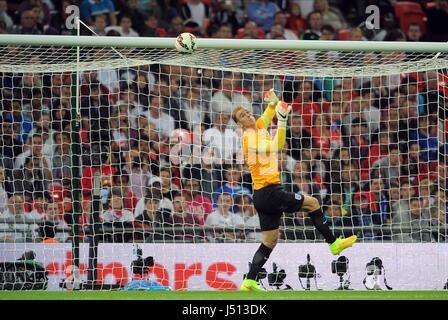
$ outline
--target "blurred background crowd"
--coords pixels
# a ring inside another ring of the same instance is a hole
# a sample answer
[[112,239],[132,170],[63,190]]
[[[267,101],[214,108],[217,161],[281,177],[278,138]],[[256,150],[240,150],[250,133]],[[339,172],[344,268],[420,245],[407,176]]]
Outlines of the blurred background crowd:
[[[259,220],[252,202],[252,186],[248,169],[241,159],[241,134],[230,116],[235,106],[244,105],[259,117],[265,106],[262,100],[265,91],[273,88],[280,97],[292,105],[286,147],[277,159],[282,182],[290,190],[315,196],[323,206],[328,223],[338,227],[365,227],[355,231],[364,241],[446,241],[446,136],[448,127],[445,111],[448,95],[447,70],[440,70],[370,77],[288,77],[152,64],[137,67],[99,70],[81,73],[80,97],[81,189],[81,226],[84,240],[91,233],[93,177],[96,171],[101,173],[101,197],[100,220],[102,224],[143,231],[110,235],[105,241],[245,241],[259,238]],[[67,17],[66,6],[79,5],[81,18],[89,27],[82,29],[84,35],[96,35],[173,37],[186,30],[200,37],[256,39],[409,41],[448,41],[448,31],[442,26],[448,15],[448,1],[429,2],[300,0],[296,1],[191,1],[105,0],[63,1],[40,0],[0,1],[0,33],[25,34],[71,34],[65,23]],[[1,73],[0,180],[0,232],[1,241],[38,241],[69,241],[72,205],[73,149],[74,136],[70,121],[75,92],[71,73],[31,73]],[[298,213],[284,216],[282,239],[287,240],[317,240],[308,217]],[[380,30],[371,30],[365,22],[365,8],[372,3],[380,8]],[[186,232],[184,226],[230,227],[212,232],[200,228]],[[24,224],[21,232],[14,223],[25,217],[36,224]],[[170,235],[163,229],[172,226],[184,231]],[[389,233],[375,227],[391,227]]]

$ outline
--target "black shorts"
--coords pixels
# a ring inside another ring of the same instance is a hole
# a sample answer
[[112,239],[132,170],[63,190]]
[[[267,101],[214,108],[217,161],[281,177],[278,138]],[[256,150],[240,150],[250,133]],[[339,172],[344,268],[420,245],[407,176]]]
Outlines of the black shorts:
[[304,201],[304,196],[299,193],[295,193],[286,191],[283,186],[279,184],[270,185],[258,190],[255,190],[253,195],[254,205],[258,213],[260,221],[261,231],[267,231],[277,229],[279,228],[281,215],[285,212],[292,213],[300,210]]

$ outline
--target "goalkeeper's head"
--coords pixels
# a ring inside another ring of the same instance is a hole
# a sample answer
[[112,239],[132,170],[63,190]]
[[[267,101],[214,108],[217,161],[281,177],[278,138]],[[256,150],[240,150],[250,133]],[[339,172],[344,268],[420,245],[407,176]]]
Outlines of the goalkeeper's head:
[[253,114],[249,110],[242,106],[238,106],[233,110],[232,114],[232,118],[234,122],[244,130],[249,128],[253,128],[256,129],[256,120]]

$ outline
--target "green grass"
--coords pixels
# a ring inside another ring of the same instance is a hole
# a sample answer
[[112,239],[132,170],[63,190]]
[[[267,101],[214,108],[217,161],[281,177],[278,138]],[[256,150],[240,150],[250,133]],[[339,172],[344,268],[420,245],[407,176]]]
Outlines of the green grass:
[[272,291],[265,293],[250,293],[235,291],[219,292],[221,291],[172,291],[168,292],[160,291],[87,291],[78,292],[32,291],[15,291],[10,292],[4,291],[0,293],[0,300],[448,300],[448,291]]

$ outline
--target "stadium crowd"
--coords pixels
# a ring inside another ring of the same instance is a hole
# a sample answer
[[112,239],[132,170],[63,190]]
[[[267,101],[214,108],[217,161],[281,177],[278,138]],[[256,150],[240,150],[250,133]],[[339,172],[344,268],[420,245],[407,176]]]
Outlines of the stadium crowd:
[[[446,241],[446,195],[447,164],[445,143],[448,126],[444,110],[448,98],[447,75],[445,70],[372,77],[318,78],[261,75],[152,64],[137,67],[83,72],[80,86],[81,210],[80,223],[84,240],[91,231],[94,172],[101,173],[101,223],[113,227],[120,226],[143,231],[108,235],[107,241],[242,241],[259,238],[259,221],[252,200],[252,188],[249,171],[241,160],[240,134],[229,114],[237,105],[244,105],[258,115],[262,113],[264,92],[272,88],[293,107],[289,122],[287,146],[279,156],[278,164],[282,182],[292,191],[314,195],[324,207],[328,223],[340,227],[367,227],[357,232],[362,240],[403,241]],[[173,37],[186,30],[201,37],[254,39],[404,41],[448,41],[443,25],[448,15],[448,1],[417,2],[425,18],[410,21],[397,16],[396,1],[303,1],[188,1],[102,0],[66,1],[36,0],[10,1],[0,0],[0,33],[23,34],[71,34],[66,25],[66,6],[79,5],[81,17],[97,35]],[[72,208],[73,131],[70,120],[74,93],[71,73],[1,73],[0,165],[0,241],[26,241],[22,235],[28,231],[34,241],[68,241]],[[316,240],[316,234],[303,227],[311,226],[309,218],[300,213],[283,217],[284,240]],[[380,7],[382,30],[370,30],[363,21],[365,7],[373,3]],[[32,219],[36,223],[23,225],[24,232],[10,226],[24,218]],[[199,228],[189,231],[184,226],[221,227],[214,232]],[[172,236],[163,230],[172,226],[181,228]],[[372,227],[397,227],[390,232]],[[93,34],[86,27],[82,34]]]

